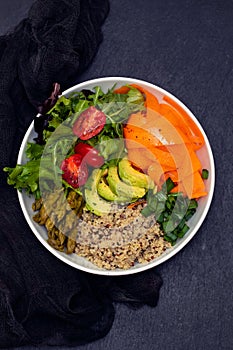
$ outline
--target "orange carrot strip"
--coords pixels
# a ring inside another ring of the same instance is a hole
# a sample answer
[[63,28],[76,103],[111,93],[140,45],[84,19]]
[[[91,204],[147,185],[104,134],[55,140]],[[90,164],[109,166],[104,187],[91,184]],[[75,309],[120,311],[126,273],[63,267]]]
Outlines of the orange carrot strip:
[[132,113],[129,117],[127,123],[128,124],[133,125],[131,126],[136,126],[146,128],[146,126],[148,122],[147,116],[144,114],[140,112],[136,112],[138,113]]
[[191,159],[192,167],[192,171],[195,172],[200,171],[202,167],[201,163],[195,151],[188,145],[186,145],[188,150],[189,150],[189,154]]
[[153,155],[155,155],[156,159],[161,165],[165,171],[167,171],[171,170],[176,169],[176,164],[174,159],[171,153],[158,149],[160,148],[155,147],[151,148],[149,148]]
[[173,169],[176,169],[178,173],[179,181],[180,181],[185,177],[190,174],[199,169],[200,162],[195,153],[192,149],[192,145],[182,144],[173,144],[175,145],[170,145],[166,146],[167,151],[170,153],[173,158],[175,163],[175,168]]
[[199,172],[197,171],[192,174],[184,178],[182,181],[184,187],[187,195],[190,198],[198,198],[203,196],[207,194],[207,193],[205,190],[205,184]]
[[202,147],[204,141],[203,137],[199,135],[195,135],[190,127],[188,120],[176,110],[171,106],[166,104],[161,104],[160,107],[160,113],[170,121],[177,129],[178,130],[180,129],[185,136],[186,134],[186,141],[184,142],[192,143],[194,149],[196,150]]
[[204,138],[201,132],[195,123],[185,110],[184,112],[182,107],[172,99],[169,97],[164,95],[163,100],[169,104],[174,107],[175,110],[179,113],[183,120],[189,127],[192,133],[193,137],[193,142],[195,145],[195,149],[197,149],[201,148],[204,144]]
[[[128,149],[131,148],[139,148],[141,144],[143,146],[144,146],[149,149],[153,146],[160,145],[162,145],[160,141],[153,135],[148,131],[142,128],[134,126],[127,124],[124,128],[124,137],[126,140],[126,146]],[[133,143],[129,141],[134,141]]]
[[139,200],[141,201],[134,202],[128,205],[127,208],[130,209],[134,208],[134,207],[139,205],[143,203],[146,203],[146,200]]
[[167,171],[165,174],[165,181],[169,178],[175,183],[179,182],[180,180],[179,175],[177,171],[178,170],[169,170],[171,171]]
[[177,144],[190,143],[189,139],[188,138],[185,134],[182,129],[174,125],[169,121],[167,120],[166,116],[160,116],[162,117],[158,118],[154,121],[154,125],[152,124],[149,129],[151,133],[155,135],[160,139],[162,143],[166,145],[171,144]]
[[[160,187],[161,181],[161,177],[165,176],[164,175],[164,171],[162,167],[158,162],[153,162],[149,167],[147,173],[150,177],[155,183],[158,187],[158,191],[159,190],[161,186]],[[165,180],[162,180],[162,184],[164,181]]]
[[171,190],[171,194],[172,193],[182,192],[185,196],[186,193],[183,185],[182,182],[180,182]]
[[174,109],[174,108],[167,104],[163,103],[161,103],[160,106],[160,114],[166,118],[170,123],[176,127],[179,127],[182,122],[183,121],[178,113]]
[[193,136],[190,129],[189,128],[188,124],[183,118],[174,108],[167,104],[161,104],[160,107],[160,112],[163,117],[167,119],[167,121],[171,123],[177,130],[178,131],[180,131],[185,143],[191,143],[191,137],[193,137]]
[[141,148],[135,148],[133,149],[128,149],[128,157],[129,161],[133,163],[133,165],[140,169],[144,170],[145,172],[152,163],[151,159],[147,158],[145,155],[145,154]]
[[200,191],[198,192],[194,192],[193,191],[192,198],[196,199],[206,196],[208,193],[209,192],[203,191],[202,192]]
[[[175,162],[177,170],[181,179],[197,171],[201,171],[201,163],[194,150],[193,150],[191,145],[187,144],[181,144],[179,145],[169,145],[166,147],[167,151],[171,154]],[[165,147],[166,146],[161,147],[160,145],[159,149],[164,149]]]
[[151,93],[141,86],[140,86],[136,84],[131,84],[132,87],[137,88],[140,92],[144,94],[145,98],[145,107],[149,109],[151,109],[155,111],[159,111],[160,107],[160,105],[157,98]]
[[126,86],[123,86],[114,90],[114,93],[119,94],[127,94],[129,92],[130,88]]

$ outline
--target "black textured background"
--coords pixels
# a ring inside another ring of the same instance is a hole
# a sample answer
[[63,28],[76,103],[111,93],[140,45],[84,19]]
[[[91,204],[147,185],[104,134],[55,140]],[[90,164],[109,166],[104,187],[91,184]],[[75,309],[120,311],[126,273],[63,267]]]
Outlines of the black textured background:
[[[143,79],[165,88],[183,101],[195,114],[207,133],[214,153],[216,165],[216,185],[214,199],[207,218],[198,233],[184,249],[169,261],[158,267],[164,281],[158,306],[154,309],[147,307],[134,311],[118,304],[113,328],[105,338],[77,349],[88,350],[98,349],[109,350],[153,349],[157,350],[233,350],[233,260],[232,217],[233,129],[232,125],[233,105],[233,0],[181,0],[177,1],[169,0],[110,0],[111,10],[103,28],[104,38],[94,62],[78,81],[104,76],[127,76]],[[25,15],[33,0],[0,0],[0,35],[13,28]]]

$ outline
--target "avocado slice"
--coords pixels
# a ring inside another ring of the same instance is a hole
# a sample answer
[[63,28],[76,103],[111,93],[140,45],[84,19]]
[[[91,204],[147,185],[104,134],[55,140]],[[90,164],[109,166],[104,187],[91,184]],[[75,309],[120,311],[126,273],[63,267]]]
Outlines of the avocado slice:
[[137,200],[135,199],[141,198],[145,195],[146,191],[144,188],[141,188],[136,186],[132,186],[127,184],[120,179],[118,174],[118,170],[117,166],[113,165],[109,167],[107,179],[109,185],[112,192],[118,196],[122,196],[123,197],[128,198],[128,201]]
[[85,195],[86,205],[87,209],[91,211],[93,213],[98,216],[102,216],[102,215],[110,212],[111,210],[111,203],[107,201],[100,197],[97,191],[98,185],[102,176],[103,172],[101,169],[94,169],[92,173],[87,182],[85,186],[84,195]]
[[140,172],[133,168],[131,164],[128,159],[124,158],[119,162],[118,167],[119,175],[121,179],[121,180],[130,185],[139,187],[147,189],[149,188],[153,188],[154,184],[151,178],[147,175]]
[[101,178],[97,188],[98,194],[103,198],[109,201],[113,201],[117,203],[121,203],[128,202],[129,198],[121,196],[116,195],[106,183],[103,178]]

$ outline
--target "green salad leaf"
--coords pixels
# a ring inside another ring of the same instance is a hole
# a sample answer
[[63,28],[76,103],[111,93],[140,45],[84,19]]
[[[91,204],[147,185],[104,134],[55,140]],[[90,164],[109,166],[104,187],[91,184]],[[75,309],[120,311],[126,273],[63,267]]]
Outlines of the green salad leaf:
[[28,142],[26,148],[26,155],[28,159],[35,160],[40,159],[43,153],[44,147],[44,145],[42,145],[34,143]]
[[8,173],[7,183],[10,185],[14,186],[17,190],[22,191],[24,188],[28,194],[33,193],[36,199],[40,198],[39,183],[39,172],[40,160],[36,159],[38,160],[32,160],[28,161],[25,165],[18,165],[17,164],[15,168],[5,167],[3,170]]

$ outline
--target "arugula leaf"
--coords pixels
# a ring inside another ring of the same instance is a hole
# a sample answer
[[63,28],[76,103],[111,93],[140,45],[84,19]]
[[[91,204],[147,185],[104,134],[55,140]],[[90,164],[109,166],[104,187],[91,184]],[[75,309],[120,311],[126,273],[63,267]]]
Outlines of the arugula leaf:
[[128,103],[135,103],[140,104],[144,103],[144,98],[141,92],[136,88],[129,85],[128,86],[130,89],[128,93],[127,102]]
[[113,139],[107,136],[103,136],[101,139],[101,143],[98,145],[98,149],[100,153],[107,161],[111,159],[122,159],[125,154],[125,149],[124,140],[122,139]]
[[73,114],[72,105],[71,100],[62,96],[61,96],[56,103],[52,109],[47,113],[49,116],[48,124],[44,130],[43,134],[43,138],[45,142],[46,143],[49,138],[56,128],[62,123],[70,116]]

